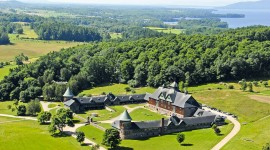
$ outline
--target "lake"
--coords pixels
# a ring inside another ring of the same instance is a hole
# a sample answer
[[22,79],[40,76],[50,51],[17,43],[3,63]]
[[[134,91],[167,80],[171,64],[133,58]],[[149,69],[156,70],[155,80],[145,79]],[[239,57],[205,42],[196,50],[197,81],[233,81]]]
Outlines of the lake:
[[219,14],[230,13],[245,14],[245,18],[221,18],[221,19],[229,24],[229,28],[234,28],[250,26],[255,25],[263,25],[270,26],[270,17],[269,19],[270,14],[270,10],[257,10],[259,9],[252,10],[248,10],[230,9],[217,9],[219,10],[212,12],[215,13]]

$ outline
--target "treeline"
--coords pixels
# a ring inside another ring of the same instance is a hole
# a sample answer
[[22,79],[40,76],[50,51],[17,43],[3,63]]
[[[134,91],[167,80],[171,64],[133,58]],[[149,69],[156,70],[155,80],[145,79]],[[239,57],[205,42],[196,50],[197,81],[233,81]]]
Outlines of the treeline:
[[23,29],[21,25],[16,23],[4,22],[0,22],[0,45],[3,45],[10,44],[10,42],[8,34],[15,33],[19,34],[23,34]]
[[76,41],[83,42],[94,41],[98,41],[102,40],[102,38],[100,34],[96,31],[94,29],[85,27],[79,26],[70,25],[62,23],[47,23],[43,22],[41,23],[37,23],[33,25],[32,25],[36,33],[38,34],[39,38],[39,39],[46,40],[57,40]]
[[[269,77],[270,73],[270,27],[257,26],[226,31],[216,35],[170,35],[165,37],[140,39],[136,41],[116,42],[103,42],[95,44],[78,46],[79,47],[66,49],[59,52],[52,52],[33,63],[12,70],[9,76],[2,80],[0,86],[0,100],[16,99],[20,98],[22,92],[31,94],[33,96],[52,91],[56,91],[53,87],[49,87],[54,81],[68,81],[68,84],[77,95],[80,91],[100,84],[109,82],[114,83],[128,83],[134,86],[144,86],[146,85],[155,87],[174,81],[184,81],[187,85],[228,80],[237,80],[245,78]],[[44,90],[49,88],[54,90]]]

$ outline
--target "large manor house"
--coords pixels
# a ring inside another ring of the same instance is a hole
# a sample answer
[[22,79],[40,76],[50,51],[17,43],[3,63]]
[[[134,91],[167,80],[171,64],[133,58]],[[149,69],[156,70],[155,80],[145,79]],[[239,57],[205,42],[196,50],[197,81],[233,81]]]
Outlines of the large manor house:
[[163,86],[158,88],[153,94],[148,93],[144,94],[136,95],[122,95],[116,96],[111,93],[107,95],[95,97],[84,97],[80,98],[73,95],[71,90],[68,88],[64,95],[63,94],[65,100],[64,105],[70,108],[73,112],[77,112],[92,109],[101,109],[111,105],[118,105],[134,103],[142,103],[147,102],[148,108],[152,110],[168,116],[168,118],[162,118],[161,120],[151,121],[133,122],[132,119],[127,111],[124,111],[117,120],[112,123],[112,127],[113,127],[119,130],[122,139],[130,139],[146,137],[157,136],[159,135],[177,132],[211,127],[214,123],[219,125],[224,123],[224,118],[207,111],[203,110],[200,104],[189,94],[179,91],[176,81],[167,87]]

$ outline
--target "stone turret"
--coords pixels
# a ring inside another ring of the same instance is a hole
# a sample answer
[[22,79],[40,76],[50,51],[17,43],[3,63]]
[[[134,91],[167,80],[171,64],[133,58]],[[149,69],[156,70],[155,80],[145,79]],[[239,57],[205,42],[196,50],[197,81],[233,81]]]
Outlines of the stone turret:
[[120,116],[118,120],[119,120],[120,124],[120,130],[129,129],[131,128],[131,123],[132,119],[127,110],[125,110]]
[[69,86],[63,96],[64,97],[64,101],[67,101],[73,98],[74,96],[74,95],[70,89]]

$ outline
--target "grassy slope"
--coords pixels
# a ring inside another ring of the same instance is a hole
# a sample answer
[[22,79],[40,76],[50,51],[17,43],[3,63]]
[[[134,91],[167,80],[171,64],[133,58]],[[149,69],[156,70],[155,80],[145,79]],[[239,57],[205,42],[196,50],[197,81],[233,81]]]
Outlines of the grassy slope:
[[[118,148],[118,150],[132,148],[135,150],[147,150],[151,149],[156,150],[166,150],[169,148],[170,150],[189,149],[204,149],[206,150],[211,148],[222,139],[225,135],[229,133],[232,128],[231,124],[228,125],[221,128],[221,129],[223,136],[219,136],[215,135],[213,129],[207,129],[184,132],[186,136],[185,144],[190,144],[193,146],[181,146],[177,143],[175,134],[166,135],[158,137],[154,137],[149,139],[135,140],[123,140],[121,144],[121,148]],[[81,131],[85,131],[86,137],[100,144],[101,144],[103,137],[104,132],[94,127],[90,126],[85,126],[78,129]]]
[[[269,88],[261,86],[259,87],[254,87],[254,91],[258,93],[243,92],[239,90],[240,86],[235,83],[229,83],[235,86],[235,90],[227,90],[223,84],[209,84],[196,87],[192,87],[188,89],[193,93],[194,98],[201,102],[206,104],[220,109],[224,111],[230,112],[236,114],[239,118],[239,120],[242,125],[240,132],[222,149],[228,150],[233,149],[244,149],[247,147],[252,150],[261,149],[265,143],[269,142],[270,136],[270,127],[269,125],[270,121],[270,117],[264,120],[258,121],[260,119],[270,115],[270,104],[258,102],[249,98],[249,94],[250,95],[265,93],[269,92]],[[224,89],[220,90],[217,90],[218,87]],[[211,88],[211,90],[207,89]]]
[[[113,84],[111,85],[106,85],[94,88],[87,90],[85,90],[79,94],[83,94],[88,95],[88,94],[95,95],[99,95],[103,92],[107,93],[111,92],[116,95],[131,94],[133,93],[129,92],[127,93],[125,89],[126,87],[130,87],[126,84]],[[155,89],[153,88],[147,87],[143,87],[141,88],[135,88],[136,93],[134,94],[143,94],[147,92],[151,93],[155,91]]]
[[16,65],[8,65],[10,66],[6,66],[2,68],[0,68],[0,81],[4,79],[4,77],[8,75],[10,71],[9,70],[16,67]]
[[16,115],[16,111],[13,112],[7,108],[8,105],[12,105],[10,106],[15,107],[13,105],[13,101],[8,101],[4,102],[0,102],[0,114],[3,114]]
[[[2,124],[0,124],[0,149],[11,150],[28,150],[26,149],[41,150],[58,150],[67,149],[72,150],[72,149],[76,150],[83,149],[89,149],[89,147],[87,146],[82,147],[76,140],[75,138],[69,136],[67,137],[60,137],[62,138],[57,137],[55,138],[51,136],[48,132],[47,126],[42,126],[37,123],[38,122],[32,121],[28,121],[24,120],[20,122],[13,122]],[[9,118],[0,117],[0,121],[14,120],[14,118],[8,119]]]

